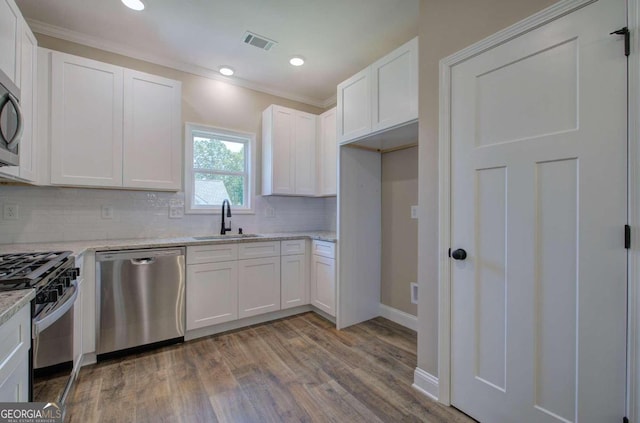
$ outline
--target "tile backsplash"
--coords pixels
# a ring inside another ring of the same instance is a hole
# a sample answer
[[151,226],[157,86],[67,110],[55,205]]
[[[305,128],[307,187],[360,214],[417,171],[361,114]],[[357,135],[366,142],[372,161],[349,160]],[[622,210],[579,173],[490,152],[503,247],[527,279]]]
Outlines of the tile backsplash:
[[[134,238],[157,238],[217,234],[220,228],[220,214],[198,215],[185,214],[181,219],[169,218],[169,205],[184,204],[184,193],[67,188],[0,185],[0,244]],[[234,214],[232,218],[232,230],[235,234],[240,226],[246,233],[262,233],[319,230],[336,231],[336,197],[320,198],[292,197],[264,197],[256,196],[254,200],[255,215]],[[18,220],[5,219],[2,213],[6,204],[18,205]],[[113,216],[109,219],[102,219],[102,206],[113,207]],[[268,212],[272,207],[273,215],[268,217]]]

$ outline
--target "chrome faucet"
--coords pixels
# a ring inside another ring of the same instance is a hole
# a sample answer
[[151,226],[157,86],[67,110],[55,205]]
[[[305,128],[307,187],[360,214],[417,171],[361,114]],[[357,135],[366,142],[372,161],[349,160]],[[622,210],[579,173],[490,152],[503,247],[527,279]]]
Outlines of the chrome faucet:
[[221,221],[221,229],[220,233],[221,235],[225,235],[227,231],[231,231],[231,222],[229,219],[229,227],[227,228],[225,224],[225,203],[227,207],[226,217],[231,218],[232,216],[231,211],[230,204],[228,199],[225,199],[222,204]]

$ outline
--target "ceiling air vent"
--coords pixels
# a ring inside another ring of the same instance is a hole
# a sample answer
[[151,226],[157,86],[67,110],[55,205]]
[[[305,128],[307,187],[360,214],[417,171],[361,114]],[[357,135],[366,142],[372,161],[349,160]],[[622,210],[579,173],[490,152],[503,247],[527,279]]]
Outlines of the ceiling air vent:
[[266,51],[269,51],[277,42],[269,39],[260,35],[247,31],[244,35],[244,43],[257,47]]

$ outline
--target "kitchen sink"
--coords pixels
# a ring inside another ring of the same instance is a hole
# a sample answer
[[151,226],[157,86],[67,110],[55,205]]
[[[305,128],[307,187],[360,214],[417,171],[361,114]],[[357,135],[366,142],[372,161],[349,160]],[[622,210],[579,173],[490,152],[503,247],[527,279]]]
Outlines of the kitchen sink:
[[263,235],[257,234],[227,234],[225,235],[218,235],[200,236],[192,237],[193,239],[198,240],[212,240],[233,239],[254,238],[258,238],[263,237]]

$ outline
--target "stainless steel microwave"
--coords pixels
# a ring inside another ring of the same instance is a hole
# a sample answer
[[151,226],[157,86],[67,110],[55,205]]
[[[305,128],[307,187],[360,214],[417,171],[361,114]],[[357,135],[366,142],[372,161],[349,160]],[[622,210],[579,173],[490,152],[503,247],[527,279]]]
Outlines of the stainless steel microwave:
[[15,166],[19,165],[19,143],[22,135],[23,123],[23,116],[20,107],[20,91],[5,73],[0,70],[0,166]]

